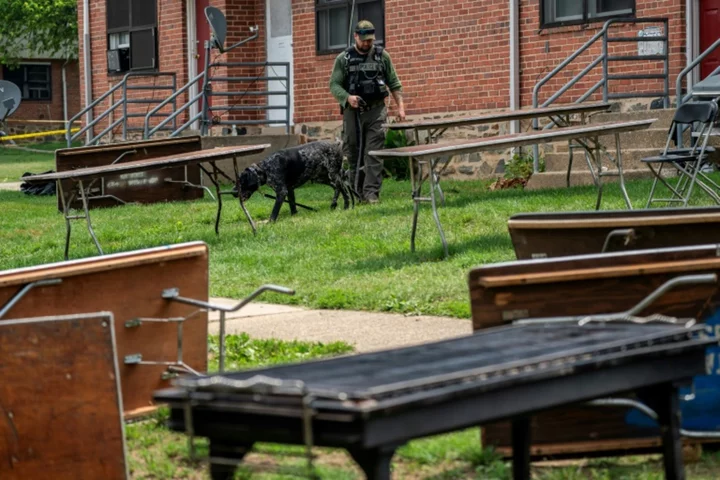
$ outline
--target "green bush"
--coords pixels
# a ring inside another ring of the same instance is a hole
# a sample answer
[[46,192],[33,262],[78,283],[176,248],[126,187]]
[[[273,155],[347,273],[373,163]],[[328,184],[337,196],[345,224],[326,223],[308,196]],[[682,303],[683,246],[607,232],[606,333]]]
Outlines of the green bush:
[[[409,178],[409,160],[405,157],[398,157],[400,158],[384,159],[384,167],[386,176],[398,180],[404,180]],[[385,148],[400,148],[414,145],[415,141],[409,140],[404,130],[388,130],[385,139]]]
[[[504,177],[507,179],[516,179],[516,178],[525,180],[529,179],[533,172],[533,157],[531,153],[522,152],[514,154],[510,161],[506,164]],[[539,158],[539,171],[541,172],[545,170],[545,163],[543,158]]]

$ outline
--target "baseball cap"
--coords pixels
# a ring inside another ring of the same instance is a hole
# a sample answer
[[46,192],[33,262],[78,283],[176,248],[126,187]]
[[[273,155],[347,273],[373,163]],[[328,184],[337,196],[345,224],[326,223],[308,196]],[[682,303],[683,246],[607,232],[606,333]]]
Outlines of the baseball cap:
[[363,41],[370,39],[375,39],[375,27],[370,21],[366,20],[362,20],[357,23],[355,30],[355,34],[356,32],[359,36],[360,40]]

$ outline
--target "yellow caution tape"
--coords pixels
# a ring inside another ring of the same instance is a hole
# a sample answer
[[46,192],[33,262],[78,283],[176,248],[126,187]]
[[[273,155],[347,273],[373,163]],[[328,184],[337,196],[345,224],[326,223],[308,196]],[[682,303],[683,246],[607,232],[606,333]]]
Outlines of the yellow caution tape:
[[[43,132],[15,135],[0,137],[0,141],[22,139],[53,135],[64,134],[68,131],[65,129],[60,130],[56,130]],[[77,132],[81,128],[71,128],[71,133]]]

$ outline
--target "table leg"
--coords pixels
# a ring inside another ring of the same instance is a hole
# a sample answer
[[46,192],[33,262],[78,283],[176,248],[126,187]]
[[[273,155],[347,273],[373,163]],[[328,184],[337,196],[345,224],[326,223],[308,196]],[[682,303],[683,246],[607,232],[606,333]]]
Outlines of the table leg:
[[513,480],[530,480],[530,468],[531,430],[531,418],[525,416],[512,420],[512,442],[513,464]]
[[437,164],[437,160],[431,160],[429,167],[430,167],[430,173],[429,177],[430,181],[431,205],[432,205],[433,216],[439,232],[443,246],[445,258],[449,258],[448,247],[442,227],[437,210],[437,206],[435,193],[435,189],[437,186],[437,180],[435,176],[435,168]]
[[616,160],[617,164],[620,187],[625,200],[628,207],[631,211],[633,209],[628,193],[625,186],[622,159],[621,145],[620,134],[616,132],[615,136],[616,150]]
[[[422,167],[420,162],[415,162],[411,156],[409,159],[413,206],[413,213],[411,237],[411,251],[415,252],[415,242],[418,216],[419,212],[419,200],[421,192],[422,178]],[[417,163],[418,170],[416,175],[415,168],[416,163]]]
[[64,193],[62,188],[62,184],[61,180],[56,180],[56,186],[57,192],[61,201],[64,216],[66,225],[66,235],[65,244],[64,259],[68,261],[69,255],[69,245],[71,234],[71,224],[69,214],[69,206],[72,202],[74,198],[74,195],[71,195],[68,201],[65,200]]
[[217,210],[215,226],[215,231],[218,236],[219,234],[219,224],[221,215],[222,207],[222,196],[219,183],[218,174],[218,169],[215,162],[210,162],[213,169],[213,173],[211,173],[200,164],[200,169],[206,174],[211,182],[215,186],[217,197]]
[[351,456],[364,472],[366,476],[367,480],[391,480],[391,462],[395,451],[395,447],[386,447],[366,450],[362,449],[352,449],[348,450]]
[[644,391],[640,393],[641,401],[657,413],[663,450],[663,460],[666,480],[685,480],[685,476],[682,452],[682,442],[680,434],[681,422],[679,392],[677,386],[670,384],[662,384]]
[[222,445],[215,445],[211,440],[210,447],[210,475],[212,480],[233,480],[235,477],[235,471],[242,460],[252,449],[252,444],[243,445],[235,447],[226,447]]
[[83,206],[84,211],[88,229],[91,236],[101,256],[104,254],[98,240],[92,227],[89,211],[87,197],[83,186],[83,182],[79,180],[79,192]]

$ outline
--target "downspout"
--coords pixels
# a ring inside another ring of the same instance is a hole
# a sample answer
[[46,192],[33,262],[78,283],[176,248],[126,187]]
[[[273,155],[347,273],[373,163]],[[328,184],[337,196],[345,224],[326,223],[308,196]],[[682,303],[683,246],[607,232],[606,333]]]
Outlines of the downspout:
[[[187,60],[188,67],[187,69],[188,75],[187,82],[191,81],[197,74],[197,58],[199,45],[197,40],[196,21],[196,17],[197,13],[195,0],[186,0],[186,16],[187,20],[186,24],[187,38]],[[189,89],[188,94],[188,101],[194,98],[198,95],[198,85],[196,81]],[[189,108],[189,118],[192,118],[199,113],[198,103],[194,102]],[[197,121],[190,126],[194,129],[199,129],[199,125]]]
[[[83,54],[85,78],[85,105],[86,107],[92,103],[92,81],[90,41],[89,0],[83,0]],[[86,131],[86,143],[89,144],[93,136],[93,129],[91,128]],[[92,121],[92,109],[89,109],[86,113],[86,125],[89,125]]]
[[63,113],[63,122],[67,125],[68,117],[68,109],[67,90],[67,86],[66,67],[70,60],[68,56],[62,66],[62,79]]
[[[693,0],[686,0],[685,10],[686,26],[685,47],[686,53],[686,66],[689,66],[693,60],[693,16]],[[687,92],[691,91],[692,87],[695,83],[694,75],[694,71],[690,71],[686,79],[687,85]]]
[[[518,110],[520,107],[520,85],[519,62],[519,0],[510,0],[509,36],[510,58],[510,110]],[[511,133],[518,133],[520,129],[519,121],[513,121],[510,126],[511,128]]]

